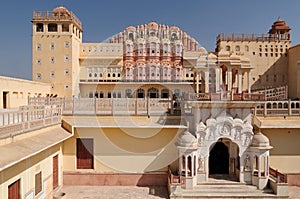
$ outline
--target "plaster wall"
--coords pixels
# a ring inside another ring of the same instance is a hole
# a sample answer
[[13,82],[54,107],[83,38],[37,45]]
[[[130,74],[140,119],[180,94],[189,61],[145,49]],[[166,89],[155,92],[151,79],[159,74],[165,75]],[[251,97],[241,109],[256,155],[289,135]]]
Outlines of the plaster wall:
[[[16,181],[20,179],[20,192],[21,198],[52,198],[53,182],[53,157],[59,154],[59,169],[58,167],[59,173],[59,181],[58,179],[59,186],[62,185],[62,161],[61,144],[58,144],[44,151],[40,152],[36,155],[12,166],[0,172],[0,198],[8,198],[8,186]],[[42,191],[37,194],[34,193],[35,189],[35,175],[40,172],[42,173]]]
[[6,92],[6,108],[16,108],[23,105],[27,105],[28,103],[28,97],[37,97],[39,93],[45,98],[46,94],[50,93],[50,84],[42,83],[26,80],[1,76],[0,77],[0,109],[4,108],[4,102],[2,101],[5,101],[4,96]]

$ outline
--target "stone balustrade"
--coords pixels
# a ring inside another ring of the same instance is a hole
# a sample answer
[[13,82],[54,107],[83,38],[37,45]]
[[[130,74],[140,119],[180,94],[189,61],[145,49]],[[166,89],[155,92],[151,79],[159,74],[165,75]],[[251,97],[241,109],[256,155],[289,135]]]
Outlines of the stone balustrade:
[[61,106],[57,106],[53,105],[54,106],[22,106],[17,110],[9,110],[0,112],[0,139],[14,136],[29,131],[55,124],[59,124],[61,122],[61,118],[62,110]]
[[266,101],[262,104],[254,108],[254,115],[279,115],[300,115],[300,100],[295,101],[289,100],[283,100],[279,101]]

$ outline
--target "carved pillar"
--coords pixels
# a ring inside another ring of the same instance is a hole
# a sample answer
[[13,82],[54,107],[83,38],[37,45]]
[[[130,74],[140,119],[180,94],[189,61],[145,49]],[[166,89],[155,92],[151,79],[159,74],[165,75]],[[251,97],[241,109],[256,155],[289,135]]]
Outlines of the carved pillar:
[[228,87],[228,91],[231,91],[232,89],[232,70],[231,66],[228,66],[228,68],[227,75],[228,73],[227,79]]
[[196,93],[199,93],[199,74],[197,70],[196,73]]
[[251,89],[250,80],[250,69],[247,73],[247,83],[248,89],[248,93],[251,93]]
[[240,69],[238,69],[238,92],[239,94],[242,93],[242,70]]
[[221,69],[217,68],[215,70],[215,82],[216,80],[215,85],[216,92],[218,92],[220,89],[220,76],[221,78],[220,74],[220,70]]
[[205,71],[205,93],[209,93],[209,71]]

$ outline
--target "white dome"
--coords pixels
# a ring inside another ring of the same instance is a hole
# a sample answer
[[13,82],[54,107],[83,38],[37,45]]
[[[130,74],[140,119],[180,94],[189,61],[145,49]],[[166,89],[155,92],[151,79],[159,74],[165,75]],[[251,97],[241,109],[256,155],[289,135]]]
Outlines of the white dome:
[[269,140],[267,137],[260,132],[259,132],[255,134],[254,135],[252,141],[252,142],[251,146],[254,147],[258,147],[263,148],[270,147]]
[[196,147],[197,145],[197,139],[194,135],[187,131],[183,132],[179,137],[178,144],[178,146],[183,147]]

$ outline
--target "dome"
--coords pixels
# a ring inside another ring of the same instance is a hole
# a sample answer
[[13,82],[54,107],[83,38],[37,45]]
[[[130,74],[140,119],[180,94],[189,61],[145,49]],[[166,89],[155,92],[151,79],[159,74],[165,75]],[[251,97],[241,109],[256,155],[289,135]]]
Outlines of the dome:
[[251,146],[254,147],[266,148],[270,147],[269,143],[269,139],[264,135],[260,132],[259,132],[255,134],[254,135],[252,141],[252,142]]
[[62,13],[66,13],[70,14],[70,12],[68,11],[69,10],[64,7],[64,6],[60,6],[53,9],[54,14],[55,13],[59,13],[58,12]]
[[196,147],[197,145],[197,138],[189,132],[187,131],[183,132],[179,137],[178,144],[178,146],[183,147]]
[[158,24],[155,22],[150,22],[148,25],[149,30],[150,29],[153,28],[157,30],[158,28]]
[[170,29],[172,31],[180,31],[180,29],[176,26],[171,26]]

